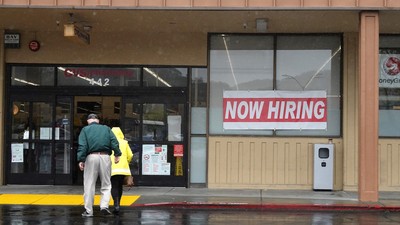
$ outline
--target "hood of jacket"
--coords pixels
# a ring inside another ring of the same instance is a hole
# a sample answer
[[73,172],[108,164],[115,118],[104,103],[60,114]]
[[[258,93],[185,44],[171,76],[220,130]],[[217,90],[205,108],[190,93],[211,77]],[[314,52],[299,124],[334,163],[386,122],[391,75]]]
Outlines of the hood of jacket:
[[121,129],[119,128],[121,127],[114,127],[113,126],[112,131],[118,140],[119,139],[124,139],[124,135]]

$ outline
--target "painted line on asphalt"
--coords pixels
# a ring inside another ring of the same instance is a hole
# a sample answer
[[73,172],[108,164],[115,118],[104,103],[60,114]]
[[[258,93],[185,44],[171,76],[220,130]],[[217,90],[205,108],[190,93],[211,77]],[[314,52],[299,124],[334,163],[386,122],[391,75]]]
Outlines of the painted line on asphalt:
[[[0,204],[7,205],[83,205],[84,201],[83,200],[83,195],[72,195],[50,194],[0,194]],[[140,196],[134,196],[131,195],[127,196],[122,196],[120,206],[130,206],[140,198]],[[96,206],[100,204],[100,195],[96,195],[94,203]],[[113,201],[111,198],[110,205],[113,205]]]

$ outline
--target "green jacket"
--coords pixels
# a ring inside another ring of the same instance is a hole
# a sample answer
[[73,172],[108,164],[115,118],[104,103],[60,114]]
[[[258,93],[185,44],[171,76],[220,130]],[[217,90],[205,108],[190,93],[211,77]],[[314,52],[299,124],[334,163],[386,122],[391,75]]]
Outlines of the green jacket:
[[109,127],[104,125],[101,125],[95,122],[93,122],[87,126],[82,129],[79,135],[78,144],[79,144],[77,152],[77,158],[78,162],[85,162],[87,156],[92,152],[107,152],[110,156],[114,150],[114,156],[121,156],[121,152],[119,148],[119,143],[115,136]]

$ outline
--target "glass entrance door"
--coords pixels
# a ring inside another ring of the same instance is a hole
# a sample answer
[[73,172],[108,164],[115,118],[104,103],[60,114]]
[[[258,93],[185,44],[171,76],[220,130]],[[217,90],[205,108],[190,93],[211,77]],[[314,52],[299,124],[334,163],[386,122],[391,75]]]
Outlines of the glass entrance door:
[[16,96],[11,99],[11,110],[10,114],[11,122],[11,131],[7,134],[10,135],[8,147],[8,162],[9,172],[7,177],[10,184],[72,184],[72,176],[70,167],[71,157],[71,139],[69,122],[71,118],[69,98],[60,98],[56,99],[49,97],[44,97],[36,96],[33,98],[25,96],[18,97]]
[[[78,146],[78,139],[80,132],[83,127],[87,125],[87,116],[92,113],[98,114],[101,124],[109,126],[110,128],[115,127],[120,127],[120,123],[121,119],[120,114],[120,109],[121,97],[113,96],[74,96],[74,114],[73,125],[74,133],[73,137],[74,141],[73,147],[74,151],[73,158],[74,156],[74,165],[77,165],[76,158],[76,154]],[[83,183],[83,172],[76,166],[73,167],[74,179],[74,183],[81,184]]]
[[125,98],[123,107],[124,111],[123,118],[123,130],[133,152],[134,156],[130,166],[135,179],[135,183],[140,186],[187,186],[187,109],[184,97],[176,96],[173,97],[161,96],[148,97],[129,98]]

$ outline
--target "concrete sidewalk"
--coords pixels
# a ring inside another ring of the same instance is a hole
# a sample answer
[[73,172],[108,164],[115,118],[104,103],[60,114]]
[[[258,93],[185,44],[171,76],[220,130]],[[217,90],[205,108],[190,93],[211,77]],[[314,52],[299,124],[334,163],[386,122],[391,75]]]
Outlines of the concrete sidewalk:
[[[130,205],[132,207],[165,207],[206,208],[237,208],[260,209],[277,209],[310,210],[379,210],[400,211],[400,192],[379,192],[379,202],[359,202],[357,192],[332,191],[292,190],[274,190],[246,189],[242,190],[234,189],[185,188],[181,187],[134,187],[130,189],[124,187],[124,196],[131,197],[137,196]],[[0,187],[0,194],[35,194],[58,195],[83,195],[83,186],[21,185],[6,185]]]

